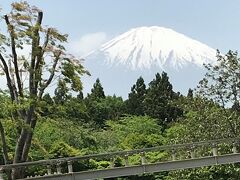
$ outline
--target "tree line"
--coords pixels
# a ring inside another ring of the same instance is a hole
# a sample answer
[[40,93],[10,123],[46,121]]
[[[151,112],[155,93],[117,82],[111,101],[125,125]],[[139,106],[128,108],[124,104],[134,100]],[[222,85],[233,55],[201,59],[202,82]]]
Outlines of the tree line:
[[[155,78],[149,83],[149,87],[146,86],[143,78],[139,77],[136,82],[131,88],[131,90],[128,95],[128,99],[124,101],[122,98],[115,95],[111,96],[106,96],[103,88],[99,79],[94,83],[90,93],[88,93],[84,98],[82,91],[77,92],[77,96],[74,96],[64,82],[59,81],[52,98],[47,92],[43,97],[43,100],[47,105],[45,105],[41,115],[50,117],[62,113],[58,110],[60,105],[63,109],[67,108],[64,116],[84,122],[91,123],[101,128],[105,126],[105,121],[111,119],[119,120],[123,115],[148,116],[157,119],[159,125],[166,127],[178,117],[182,116],[183,110],[172,103],[182,96],[180,93],[175,93],[172,88],[172,86],[166,73],[162,71],[162,74],[156,73]],[[84,109],[84,111],[80,111],[80,109]]]
[[[12,4],[12,9],[7,15],[3,15],[3,21],[5,28],[1,25],[0,34],[0,67],[1,75],[6,79],[7,89],[0,90],[0,132],[1,138],[0,145],[1,149],[0,160],[1,164],[7,164],[44,159],[64,157],[114,151],[158,146],[166,144],[181,143],[232,137],[238,137],[240,128],[239,109],[240,87],[240,59],[237,52],[230,51],[224,55],[217,51],[217,64],[205,64],[206,73],[194,91],[190,88],[186,96],[173,91],[173,87],[166,72],[157,73],[152,81],[147,86],[143,78],[139,77],[131,88],[126,101],[119,97],[106,95],[99,79],[95,82],[91,91],[86,97],[83,96],[81,78],[83,74],[90,74],[82,65],[80,60],[67,52],[64,46],[67,41],[67,35],[61,33],[54,28],[43,25],[43,11],[25,2],[16,2]],[[240,176],[238,164],[227,165],[198,168],[191,170],[181,170],[142,176],[125,177],[125,179],[236,179]],[[44,174],[46,170],[32,168],[27,170],[17,169],[5,172],[7,179],[22,178],[35,173]],[[76,164],[77,170],[96,169],[109,166],[109,161],[90,160],[92,161]],[[147,154],[151,162],[167,158],[168,154],[160,153],[158,154]],[[46,90],[56,81],[57,86],[52,97]],[[23,56],[18,52],[26,48],[30,50],[27,55]],[[137,157],[130,159],[133,164],[138,164]],[[117,159],[114,164],[121,165],[121,159]]]

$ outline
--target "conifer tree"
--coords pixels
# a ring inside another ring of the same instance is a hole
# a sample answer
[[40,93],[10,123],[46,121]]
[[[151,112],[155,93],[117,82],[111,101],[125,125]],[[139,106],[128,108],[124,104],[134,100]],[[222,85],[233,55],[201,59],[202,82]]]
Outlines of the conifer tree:
[[190,88],[189,88],[187,96],[189,98],[193,98],[193,90]]
[[44,101],[48,104],[53,105],[53,101],[49,93],[47,93],[43,96],[42,100],[43,98],[43,102]]
[[51,114],[51,107],[54,103],[54,102],[49,93],[47,93],[43,96],[42,100],[43,102],[41,108],[40,113],[42,116],[46,116],[50,114]]
[[77,99],[80,101],[82,101],[84,98],[83,92],[81,91],[80,90],[77,96]]
[[65,101],[69,99],[71,95],[69,93],[69,89],[66,84],[65,81],[59,80],[57,87],[55,90],[55,95],[54,100],[56,104],[61,104],[63,105]]
[[150,116],[159,120],[159,124],[164,126],[175,119],[176,119],[177,116],[181,114],[181,110],[171,104],[171,101],[175,99],[177,97],[175,92],[174,92],[172,88],[172,84],[169,81],[169,77],[168,79],[167,73],[163,72],[161,75],[157,72],[155,79],[154,79],[149,83],[149,87],[147,91],[145,101],[144,99],[145,110],[146,114]]
[[87,95],[88,96],[84,99],[87,108],[90,119],[92,121],[99,126],[103,126],[104,124],[104,122],[107,116],[107,112],[106,108],[102,106],[101,102],[105,99],[105,94],[103,88],[99,79],[100,78],[97,78],[95,83],[93,84],[93,88],[91,89],[91,93]]
[[144,103],[143,103],[146,93],[146,86],[142,77],[139,77],[137,80],[136,85],[135,83],[131,89],[131,91],[128,96],[128,100],[126,101],[127,111],[129,113],[133,115],[144,115]]
[[95,83],[94,84],[92,89],[91,90],[91,94],[88,94],[88,98],[93,99],[91,100],[96,100],[98,101],[100,99],[105,98],[105,94],[103,88],[99,79],[100,78],[97,78]]

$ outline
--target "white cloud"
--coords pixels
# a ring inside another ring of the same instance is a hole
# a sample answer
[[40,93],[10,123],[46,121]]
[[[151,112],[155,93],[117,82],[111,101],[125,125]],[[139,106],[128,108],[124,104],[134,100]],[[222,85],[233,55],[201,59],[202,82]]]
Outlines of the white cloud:
[[105,32],[95,32],[97,33],[93,33],[87,34],[81,37],[80,39],[73,41],[70,42],[68,47],[69,51],[73,53],[74,54],[81,56],[84,56],[91,52],[95,50],[107,40],[107,36]]

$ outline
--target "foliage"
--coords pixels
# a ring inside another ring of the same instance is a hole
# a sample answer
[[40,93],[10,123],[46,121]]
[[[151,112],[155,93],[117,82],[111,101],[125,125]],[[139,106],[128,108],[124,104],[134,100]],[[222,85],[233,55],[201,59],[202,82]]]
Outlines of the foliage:
[[240,133],[239,131],[240,121],[239,117],[237,113],[233,111],[224,109],[217,104],[211,101],[197,97],[193,98],[181,98],[178,103],[181,104],[181,107],[184,111],[184,116],[178,119],[178,121],[173,126],[166,130],[167,134],[171,140],[180,143],[187,142],[191,141],[192,142],[208,140],[213,139],[219,139],[224,138],[235,137],[239,135]]
[[105,98],[105,94],[102,86],[99,79],[97,78],[95,83],[93,85],[93,89],[92,87],[91,92],[92,93],[88,94],[88,98],[92,100],[98,101],[99,100]]
[[[67,35],[59,33],[56,29],[42,24],[43,18],[43,12],[39,9],[37,7],[31,6],[25,1],[12,3],[11,12],[3,16],[5,24],[5,29],[1,28],[0,35],[1,39],[0,46],[0,67],[1,75],[5,77],[6,81],[8,95],[10,99],[9,103],[11,108],[9,117],[14,120],[17,125],[16,127],[17,136],[15,140],[15,151],[12,160],[9,156],[8,148],[9,144],[7,144],[4,125],[0,120],[0,129],[2,148],[4,159],[4,164],[10,163],[10,160],[14,163],[24,162],[28,159],[30,149],[32,144],[32,140],[35,128],[38,121],[39,111],[45,91],[52,83],[56,79],[60,79],[61,82],[74,91],[79,91],[82,89],[82,85],[80,77],[84,74],[88,73],[83,67],[80,60],[67,52],[64,46],[67,41]],[[8,178],[14,179],[23,177],[22,171],[20,169],[12,170],[12,176]],[[23,50],[26,51],[25,55],[20,55]]]
[[[239,112],[239,60],[237,52],[229,51],[226,55],[222,55],[218,50],[217,55],[218,60],[216,64],[212,65],[211,64],[205,65],[207,72],[197,88],[197,96],[194,98],[190,90],[188,98],[182,98],[179,101],[179,105],[181,105],[184,110],[184,115],[177,123],[167,130],[166,134],[169,143],[173,142],[177,142],[177,143],[215,139],[231,137],[239,137],[239,124],[240,126]],[[229,165],[222,165],[200,168],[185,170],[173,171],[169,173],[168,179],[174,179],[178,178],[183,179],[239,179],[239,164],[231,164]],[[226,147],[222,146],[219,149],[220,153],[226,151]],[[232,109],[228,107],[232,105]]]
[[153,80],[149,83],[149,87],[147,90],[146,96],[144,101],[145,109],[145,113],[150,116],[158,119],[160,125],[165,126],[169,123],[175,120],[177,117],[182,115],[182,110],[176,107],[171,104],[171,101],[177,98],[179,96],[172,90],[172,86],[166,73],[164,71],[161,75],[157,72],[155,79]]
[[[126,116],[117,121],[111,120],[106,122],[107,126],[110,126],[105,130],[101,132],[103,133],[98,133],[97,142],[104,142],[104,144],[100,144],[100,146],[104,146],[110,148],[112,151],[112,143],[116,144],[115,145],[115,149],[136,149],[146,147],[150,147],[157,146],[162,144],[163,138],[161,135],[161,127],[157,124],[156,120],[146,116]],[[108,138],[111,137],[111,139]]]
[[[186,97],[174,92],[167,73],[157,74],[147,88],[141,76],[133,86],[126,102],[121,97],[105,95],[104,89],[99,79],[96,80],[90,93],[85,98],[82,91],[81,76],[89,73],[84,69],[79,60],[65,50],[64,46],[67,41],[67,35],[59,33],[56,29],[42,25],[43,13],[38,8],[31,6],[26,2],[13,3],[11,12],[3,17],[6,24],[6,29],[1,28],[0,37],[0,73],[6,78],[8,90],[0,91],[0,128],[1,138],[0,145],[1,149],[0,158],[1,164],[16,163],[28,160],[35,160],[83,155],[121,150],[130,150],[158,146],[165,144],[185,143],[240,136],[239,104],[240,94],[240,67],[238,53],[231,51],[224,55],[217,51],[218,62],[213,65],[209,64],[205,66],[207,70],[204,79],[200,81],[196,94],[190,88]],[[231,164],[184,170],[172,171],[168,173],[148,174],[123,178],[126,179],[238,179],[240,175],[239,164]],[[101,169],[110,167],[111,163],[109,158],[99,160],[93,159],[74,163],[74,170]],[[153,163],[163,160],[168,160],[170,156],[168,152],[161,151],[145,153],[148,162]],[[141,162],[140,155],[129,155],[129,163],[137,165]],[[42,174],[47,173],[45,169],[33,167],[27,171],[27,175],[32,175],[36,172]],[[53,96],[45,92],[55,79],[58,83]],[[115,166],[120,167],[124,165],[123,157],[117,157],[114,162]],[[30,49],[26,57],[17,55],[25,48]],[[226,152],[227,146],[223,145],[219,147],[219,152]],[[186,156],[186,152],[178,151],[180,157]],[[13,178],[22,176],[13,171]]]
[[233,109],[239,109],[240,87],[240,59],[237,52],[229,51],[226,55],[222,55],[218,50],[217,55],[217,62],[215,65],[209,64],[205,65],[207,72],[204,77],[200,82],[197,90],[199,94],[205,97],[210,98],[221,105],[224,108],[230,105],[231,105],[235,108]]
[[142,77],[139,77],[137,80],[136,84],[133,85],[131,89],[131,91],[128,96],[128,100],[126,102],[127,111],[129,114],[136,115],[144,115],[144,101],[146,93],[146,86]]
[[88,114],[90,118],[90,121],[95,123],[98,127],[102,127],[105,126],[105,121],[109,119],[114,119],[116,120],[120,118],[125,111],[125,108],[124,103],[121,97],[111,96],[107,96],[107,97],[95,100],[91,98],[86,98],[85,101]]
[[59,80],[58,83],[57,88],[55,90],[54,102],[57,104],[61,104],[63,105],[65,101],[69,100],[71,98],[71,94],[69,92],[69,87],[67,87],[67,85],[65,81],[61,80]]
[[67,157],[77,156],[81,155],[80,151],[70,146],[66,143],[62,141],[60,141],[55,143],[54,143],[51,148],[49,153],[50,153],[52,158]]
[[69,121],[62,119],[53,120],[51,119],[44,119],[39,122],[36,131],[34,138],[35,137],[41,145],[41,146],[45,148],[47,152],[49,152],[52,146],[52,144],[60,142],[67,142],[67,144],[71,146],[82,150],[82,152],[87,150],[84,149],[88,149],[88,151],[91,151],[91,149],[95,149],[95,143],[96,145],[95,138],[90,134],[91,129],[86,129],[78,123]]
[[206,179],[213,180],[217,179],[221,180],[230,179],[232,180],[239,179],[240,173],[240,169],[238,164],[233,164],[229,165],[220,165],[208,167],[199,168],[186,170],[182,170],[169,172],[168,177],[165,179],[170,180],[172,180],[177,178],[180,179],[192,180],[193,179],[199,180]]

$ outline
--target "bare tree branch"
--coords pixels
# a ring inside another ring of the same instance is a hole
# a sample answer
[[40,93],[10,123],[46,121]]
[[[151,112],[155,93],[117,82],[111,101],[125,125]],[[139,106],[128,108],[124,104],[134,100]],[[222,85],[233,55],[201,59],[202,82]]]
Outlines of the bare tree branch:
[[40,41],[39,32],[40,27],[42,22],[43,16],[43,12],[39,12],[38,15],[37,21],[34,28],[32,40],[32,51],[31,64],[30,68],[29,85],[29,91],[31,95],[35,95],[37,92],[37,87],[35,87],[35,82],[34,84],[35,79],[35,75],[36,65],[35,66],[36,61],[36,57],[40,55],[38,54],[42,54],[41,53],[39,46]]
[[[47,31],[44,43],[41,49],[41,56],[42,58],[46,50],[47,46],[49,42],[49,40],[50,30],[52,29],[48,28]],[[40,63],[41,59],[38,59],[36,64],[36,68],[34,69],[38,69],[38,67]]]
[[51,72],[49,77],[45,84],[41,87],[38,98],[41,99],[43,94],[45,90],[50,84],[52,81],[54,77],[56,68],[60,57],[61,55],[61,50],[56,56],[54,62],[52,66]]
[[9,71],[8,66],[3,56],[0,54],[0,59],[3,65],[3,69],[7,80],[7,84],[10,92],[12,102],[13,101],[17,100],[16,99],[16,92],[14,92],[14,89],[12,85],[12,82]]
[[39,46],[39,54],[37,56],[37,61],[35,67],[35,91],[36,95],[37,93],[38,86],[41,80],[42,70],[42,64],[41,62],[43,58],[43,56],[46,50],[46,48],[48,44],[49,40],[50,28],[48,28],[45,39],[44,43],[42,47]]
[[18,60],[16,51],[15,34],[13,25],[10,24],[9,20],[7,15],[4,16],[4,17],[6,24],[7,24],[11,39],[11,46],[13,58],[15,73],[17,81],[17,83],[19,94],[22,98],[23,96],[23,91],[22,84],[19,73],[18,64]]

